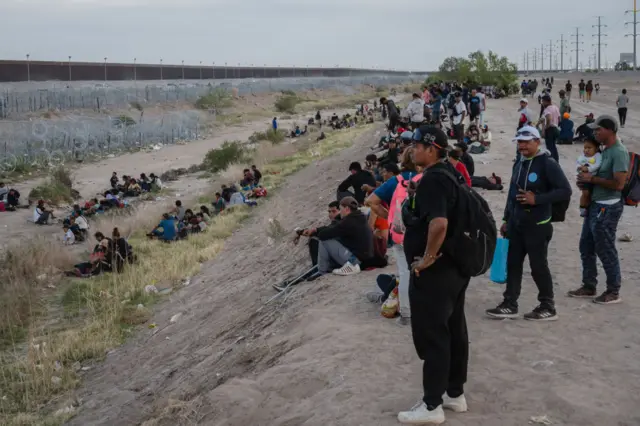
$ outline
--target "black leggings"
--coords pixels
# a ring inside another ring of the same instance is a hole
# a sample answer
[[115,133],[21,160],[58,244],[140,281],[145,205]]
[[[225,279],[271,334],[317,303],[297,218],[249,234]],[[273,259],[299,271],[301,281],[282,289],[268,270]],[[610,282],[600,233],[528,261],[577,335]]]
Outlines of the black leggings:
[[618,113],[619,117],[620,125],[624,126],[626,121],[627,111],[627,107],[621,107],[623,108],[618,108]]

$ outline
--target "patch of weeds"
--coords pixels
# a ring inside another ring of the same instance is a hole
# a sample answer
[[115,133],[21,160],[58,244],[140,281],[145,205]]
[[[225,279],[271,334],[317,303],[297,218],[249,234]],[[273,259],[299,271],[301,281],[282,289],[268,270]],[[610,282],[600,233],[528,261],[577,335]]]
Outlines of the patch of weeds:
[[281,112],[285,112],[290,114],[294,114],[296,106],[302,101],[295,95],[281,95],[276,101],[274,105],[277,111]]
[[63,202],[70,203],[74,200],[74,192],[72,189],[72,179],[69,171],[60,166],[52,172],[48,181],[32,189],[29,194],[28,198],[32,200],[46,200],[49,204],[57,205]]
[[239,141],[225,141],[221,147],[212,149],[206,154],[202,165],[204,169],[213,173],[217,173],[226,169],[230,164],[237,163],[244,161],[246,158],[246,152],[241,142]]
[[132,118],[126,115],[121,115],[117,117],[112,119],[112,123],[114,127],[120,128],[132,126],[137,124],[135,120]]
[[214,109],[218,110],[221,109],[226,108],[232,105],[232,99],[230,94],[225,89],[221,88],[215,88],[205,95],[202,96],[196,100],[195,104],[196,108],[204,110]]

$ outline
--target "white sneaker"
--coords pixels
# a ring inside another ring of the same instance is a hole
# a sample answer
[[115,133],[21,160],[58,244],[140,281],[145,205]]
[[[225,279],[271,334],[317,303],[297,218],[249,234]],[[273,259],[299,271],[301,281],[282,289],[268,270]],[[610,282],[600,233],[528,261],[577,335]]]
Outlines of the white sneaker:
[[413,407],[410,411],[400,412],[397,417],[399,422],[405,424],[441,424],[445,422],[445,417],[442,405],[431,411],[429,411],[425,403],[421,401]]
[[333,274],[343,276],[348,276],[357,274],[361,272],[360,266],[358,264],[354,265],[350,262],[348,262],[340,268],[333,270]]
[[443,402],[442,406],[444,409],[448,409],[453,411],[457,413],[467,412],[468,408],[466,400],[464,394],[456,398],[451,398],[445,393],[442,398],[443,398]]

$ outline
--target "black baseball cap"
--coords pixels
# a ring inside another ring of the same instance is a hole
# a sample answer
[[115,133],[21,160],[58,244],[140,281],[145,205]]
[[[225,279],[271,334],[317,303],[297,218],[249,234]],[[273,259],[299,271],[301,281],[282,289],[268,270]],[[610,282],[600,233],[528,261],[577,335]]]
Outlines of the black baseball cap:
[[594,129],[600,128],[612,131],[613,132],[618,132],[618,124],[615,118],[609,115],[600,115],[593,123],[589,123],[588,126],[589,128]]
[[448,138],[443,130],[437,128],[432,126],[421,126],[414,131],[413,139],[415,143],[421,143],[425,145],[432,145],[438,147],[436,148],[445,149],[449,148]]

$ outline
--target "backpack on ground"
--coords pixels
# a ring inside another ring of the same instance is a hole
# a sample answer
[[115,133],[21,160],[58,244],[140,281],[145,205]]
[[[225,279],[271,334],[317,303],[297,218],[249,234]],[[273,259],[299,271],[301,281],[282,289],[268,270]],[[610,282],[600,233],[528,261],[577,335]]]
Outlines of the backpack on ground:
[[629,153],[630,158],[629,169],[625,184],[622,193],[622,199],[625,205],[637,207],[640,202],[640,155],[632,152]]
[[444,250],[450,255],[458,267],[460,273],[466,276],[474,277],[484,274],[491,266],[497,242],[497,233],[496,224],[489,206],[485,199],[473,189],[464,184],[460,183],[454,175],[446,170],[437,169],[426,173],[439,173],[453,181],[458,189],[458,195],[451,237],[447,239],[443,245]]

